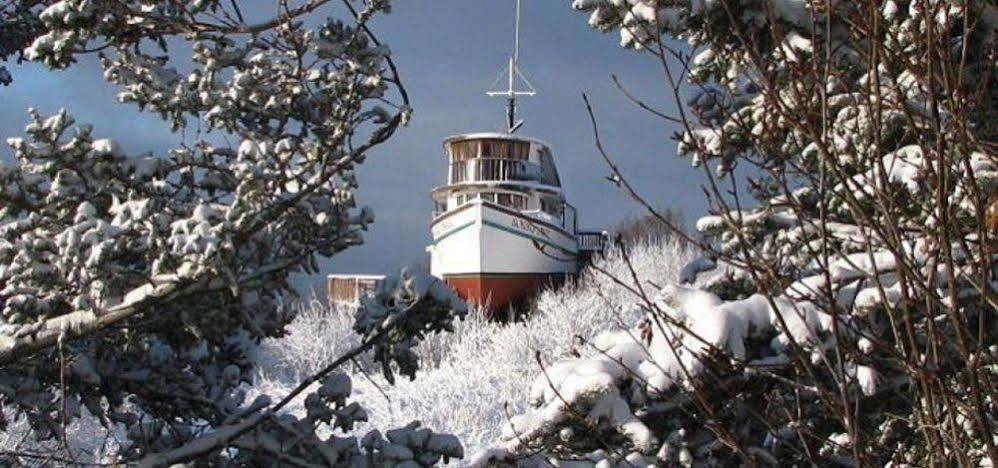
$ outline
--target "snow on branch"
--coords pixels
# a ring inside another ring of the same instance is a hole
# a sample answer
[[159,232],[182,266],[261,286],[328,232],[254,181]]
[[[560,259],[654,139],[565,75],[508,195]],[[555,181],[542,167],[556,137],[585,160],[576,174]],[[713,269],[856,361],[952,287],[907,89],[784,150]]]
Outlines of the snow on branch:
[[[111,430],[122,424],[128,437],[117,456],[129,460],[179,447],[213,429],[231,426],[225,420],[243,404],[238,385],[252,375],[251,351],[262,338],[280,335],[290,317],[282,304],[292,291],[287,281],[292,273],[317,271],[317,259],[361,243],[372,213],[357,206],[355,170],[372,148],[384,142],[410,117],[407,95],[386,47],[375,38],[366,23],[390,8],[387,1],[342,4],[323,18],[305,18],[326,0],[289,5],[264,23],[246,24],[238,1],[116,3],[62,0],[31,3],[23,13],[36,20],[39,29],[24,50],[24,57],[52,68],[65,68],[97,48],[104,79],[118,88],[118,101],[158,116],[178,137],[178,146],[163,154],[135,153],[112,138],[98,137],[91,125],[78,124],[67,110],[46,117],[31,109],[24,136],[7,139],[15,162],[0,166],[0,279],[0,402],[17,414],[27,414],[36,437],[56,438],[63,420],[73,420],[62,408],[83,406]],[[88,371],[66,377],[58,362],[85,363]],[[0,27],[0,40],[6,41],[8,29]]]
[[[374,466],[416,462],[421,466],[431,466],[442,460],[463,457],[463,449],[455,436],[435,433],[416,422],[386,432],[384,437],[378,429],[368,432],[359,442],[353,437],[322,439],[314,433],[319,425],[349,433],[359,421],[367,421],[367,414],[359,404],[346,402],[353,391],[350,378],[337,369],[373,349],[373,360],[382,364],[386,378],[393,382],[392,364],[399,366],[400,371],[413,378],[418,364],[413,348],[429,334],[453,330],[453,321],[467,315],[467,305],[445,283],[418,269],[404,269],[397,274],[386,277],[374,293],[364,297],[358,310],[355,330],[363,336],[362,342],[302,381],[278,402],[273,404],[268,396],[261,395],[249,405],[232,412],[221,425],[179,447],[148,455],[139,462],[139,466],[162,466],[209,457],[225,460],[224,449],[234,447],[239,449],[233,459],[225,461],[239,464],[259,464],[285,460],[332,465],[344,463],[350,466]],[[285,407],[310,389],[304,400],[305,416],[299,417],[284,411]]]

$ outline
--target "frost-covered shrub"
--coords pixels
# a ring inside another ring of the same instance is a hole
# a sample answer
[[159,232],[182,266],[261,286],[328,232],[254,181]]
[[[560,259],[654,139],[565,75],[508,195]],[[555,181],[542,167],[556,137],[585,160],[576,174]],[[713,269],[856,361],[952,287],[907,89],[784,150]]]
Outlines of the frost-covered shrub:
[[[372,16],[389,11],[388,1],[283,2],[272,17],[254,10],[251,22],[242,17],[248,5],[229,1],[182,2],[61,0],[4,5],[0,43],[5,47],[17,41],[7,23],[15,13],[37,25],[23,44],[24,57],[52,68],[69,67],[82,55],[99,49],[104,78],[119,88],[119,101],[159,115],[178,138],[178,146],[165,154],[131,154],[113,139],[100,137],[90,125],[78,125],[66,110],[48,117],[31,110],[25,136],[8,139],[15,163],[0,166],[0,399],[5,411],[27,422],[35,439],[63,441],[64,425],[88,413],[110,434],[122,435],[117,457],[163,463],[219,455],[229,442],[262,438],[237,450],[240,460],[276,456],[264,438],[273,435],[277,398],[247,401],[241,386],[252,376],[252,349],[263,338],[281,335],[291,316],[279,305],[289,291],[289,274],[314,272],[316,259],[359,243],[372,214],[356,207],[354,168],[409,117],[407,102],[387,49],[366,27]],[[410,294],[370,305],[360,327],[366,346],[379,348],[388,368],[409,373],[414,367],[408,347],[427,330],[409,327],[436,323],[418,313],[439,314],[441,306],[422,305],[406,313],[392,309],[441,286],[413,275],[384,294]],[[296,421],[302,460],[334,455],[311,434],[318,421],[337,424],[322,408],[343,411],[339,383],[315,395],[318,413]],[[376,436],[370,450],[382,450]]]
[[[535,407],[512,419],[505,447],[483,454],[476,462],[621,466],[657,464],[690,466],[771,465],[946,465],[991,466],[998,460],[996,381],[998,329],[995,325],[995,232],[985,221],[985,211],[998,195],[994,116],[998,92],[993,76],[998,50],[998,10],[991,1],[949,2],[936,0],[831,2],[798,0],[718,1],[574,0],[575,8],[591,11],[590,24],[603,31],[620,30],[622,45],[647,51],[664,72],[663,81],[687,101],[679,117],[679,151],[702,170],[713,213],[695,224],[705,237],[704,254],[658,291],[642,294],[637,303],[648,314],[641,326],[610,332],[590,341],[599,355],[554,363],[535,379],[531,401]],[[674,50],[666,36],[686,41],[688,49]]]
[[[400,380],[392,387],[376,375],[376,368],[363,358],[358,359],[361,369],[353,368],[354,396],[367,410],[369,421],[358,425],[358,432],[375,427],[400,426],[414,419],[434,430],[457,435],[469,455],[499,444],[503,426],[509,417],[527,409],[528,381],[540,371],[535,356],[539,352],[544,362],[561,359],[574,352],[593,354],[591,347],[579,345],[576,336],[590,339],[602,330],[634,325],[643,315],[632,307],[634,296],[605,274],[591,268],[584,271],[578,280],[556,289],[541,292],[532,311],[522,323],[498,324],[473,311],[467,319],[455,324],[455,332],[429,336],[416,349],[422,368],[414,381]],[[279,394],[295,383],[294,375],[313,373],[315,357],[325,355],[327,346],[337,346],[348,338],[336,332],[339,323],[348,321],[349,312],[326,310],[324,303],[313,303],[313,309],[299,314],[289,326],[287,336],[263,341],[256,381],[258,392]],[[644,279],[662,283],[676,275],[680,267],[691,258],[692,251],[678,242],[660,239],[657,243],[638,244],[631,248],[628,255],[634,268]],[[606,257],[595,261],[595,267],[613,275],[622,275],[629,271],[620,250],[612,250]]]
[[[293,319],[286,327],[284,336],[264,339],[255,351],[253,358],[256,364],[254,381],[259,379],[278,381],[290,385],[304,377],[319,371],[327,364],[360,344],[362,338],[353,331],[353,314],[348,311],[329,310],[325,301],[316,296],[288,306],[296,308]],[[365,355],[357,359],[366,363],[370,361]],[[426,339],[431,342],[438,339],[436,335]]]

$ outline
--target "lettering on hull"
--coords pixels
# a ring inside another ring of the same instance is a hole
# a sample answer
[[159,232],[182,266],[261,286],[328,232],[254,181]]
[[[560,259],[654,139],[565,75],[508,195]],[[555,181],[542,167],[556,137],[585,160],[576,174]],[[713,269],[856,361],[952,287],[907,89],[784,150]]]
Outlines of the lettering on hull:
[[542,228],[522,218],[513,217],[511,223],[513,227],[550,239],[550,235]]

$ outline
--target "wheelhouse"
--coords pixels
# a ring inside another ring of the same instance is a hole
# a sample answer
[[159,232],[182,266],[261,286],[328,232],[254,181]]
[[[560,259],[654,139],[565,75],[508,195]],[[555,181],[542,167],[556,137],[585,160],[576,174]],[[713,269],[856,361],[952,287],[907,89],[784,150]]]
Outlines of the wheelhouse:
[[553,187],[560,187],[561,183],[551,152],[545,144],[540,141],[501,134],[473,134],[452,137],[445,141],[444,146],[449,166],[448,184],[454,184],[480,182],[534,182]]
[[454,136],[444,141],[444,148],[448,166],[447,185],[435,189],[431,195],[434,202],[434,219],[470,203],[477,202],[487,203],[533,216],[570,231],[575,229],[575,209],[566,202],[561,190],[561,182],[552,153],[546,144],[538,140],[506,134],[481,133]]

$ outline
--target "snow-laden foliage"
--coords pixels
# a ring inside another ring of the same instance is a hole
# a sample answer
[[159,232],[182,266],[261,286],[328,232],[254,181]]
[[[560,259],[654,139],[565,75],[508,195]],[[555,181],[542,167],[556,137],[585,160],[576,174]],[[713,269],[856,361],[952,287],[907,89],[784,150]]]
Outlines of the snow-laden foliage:
[[[358,423],[368,419],[366,410],[357,402],[347,402],[353,390],[351,377],[334,369],[370,350],[374,362],[382,366],[384,377],[391,381],[394,367],[412,377],[417,363],[413,348],[430,334],[454,330],[454,319],[463,318],[468,311],[464,301],[442,281],[416,269],[403,269],[399,274],[388,276],[372,295],[364,298],[355,316],[355,329],[362,337],[361,343],[295,385],[278,404],[272,405],[267,395],[257,395],[251,404],[246,406],[191,444],[145,457],[140,463],[150,466],[162,466],[179,461],[196,459],[213,465],[258,466],[281,464],[364,467],[379,466],[430,466],[463,456],[462,446],[454,435],[435,433],[415,422],[382,433],[374,428],[358,439],[350,434]],[[300,401],[303,410],[300,414],[284,411],[284,407],[301,394],[306,394]],[[235,453],[219,453],[219,448],[236,447]],[[246,388],[238,388],[238,394],[245,398]],[[336,436],[335,430],[343,432],[343,436]]]
[[[149,456],[158,461],[217,454],[238,433],[261,427],[274,431],[267,413],[274,405],[265,398],[247,402],[239,386],[252,375],[252,348],[263,338],[280,335],[290,316],[278,305],[290,291],[286,278],[294,272],[315,272],[315,260],[362,242],[361,233],[373,219],[369,209],[356,209],[354,168],[409,117],[405,95],[385,47],[373,37],[366,23],[375,15],[388,11],[388,2],[282,2],[271,18],[254,6],[253,22],[244,20],[240,2],[190,2],[62,0],[3,6],[2,51],[22,40],[24,57],[52,68],[70,67],[80,56],[99,49],[104,78],[118,88],[120,102],[160,116],[181,143],[165,154],[132,154],[111,138],[100,137],[90,125],[77,124],[67,110],[45,117],[32,110],[24,136],[7,139],[15,164],[0,166],[0,402],[14,417],[26,419],[35,438],[61,440],[65,426],[86,411],[109,431],[126,435],[118,455],[126,460]],[[405,374],[414,369],[407,350],[428,322],[410,312],[401,315],[371,305],[358,330]],[[439,294],[437,284],[413,276],[410,295],[399,300]],[[304,441],[317,421],[330,422],[328,415],[295,422]],[[273,446],[240,447],[239,457],[270,456]],[[331,390],[315,398],[339,412],[340,392]],[[36,25],[37,31],[11,30],[10,14]],[[314,444],[306,459],[330,448]],[[390,341],[380,335],[391,328]],[[321,9],[326,19],[313,17]]]
[[[707,385],[702,395],[696,384],[703,380],[702,374],[741,363],[758,369],[732,376],[725,384],[734,388],[749,383],[752,376],[786,364],[787,342],[816,343],[830,332],[831,320],[815,309],[798,311],[787,301],[772,306],[759,293],[743,300],[724,302],[715,294],[689,286],[667,286],[656,295],[655,313],[636,326],[602,333],[587,343],[595,350],[588,357],[561,361],[545,369],[530,388],[529,401],[534,408],[511,419],[502,432],[508,448],[481,453],[475,463],[522,458],[516,454],[530,448],[545,448],[552,453],[569,456],[586,447],[603,447],[583,457],[587,460],[619,466],[666,464],[687,464],[693,461],[693,449],[700,449],[696,456],[710,459],[718,446],[697,446],[702,434],[688,430],[697,421],[682,414],[698,398],[717,398]],[[859,390],[868,395],[876,394],[878,381],[874,370],[864,366],[852,372],[862,374]],[[542,456],[526,459],[529,465],[547,465]],[[786,322],[787,333],[781,332],[780,321]],[[665,429],[669,435],[663,439],[659,434]],[[724,464],[722,457],[712,461]]]
[[[540,370],[536,358],[538,352],[545,363],[565,358],[571,353],[595,354],[592,347],[580,343],[576,337],[591,339],[602,330],[633,325],[642,317],[632,306],[633,295],[606,275],[627,275],[629,270],[620,250],[614,250],[604,259],[596,259],[595,266],[607,274],[588,268],[577,281],[539,294],[532,312],[520,323],[503,324],[488,320],[480,313],[471,312],[466,320],[456,324],[454,333],[440,334],[429,337],[416,349],[422,368],[413,381],[400,380],[393,387],[376,375],[378,368],[366,357],[360,357],[353,373],[354,397],[367,411],[369,421],[358,425],[357,434],[374,427],[396,427],[416,419],[426,427],[458,436],[468,455],[500,444],[502,427],[511,416],[527,409],[528,388],[524,385]],[[347,332],[351,315],[342,311],[329,311],[322,303],[312,302],[288,325],[288,336],[266,340],[261,344],[255,392],[282,394],[302,376],[316,372],[325,362],[355,345],[358,339]],[[691,250],[675,242],[660,237],[653,243],[635,245],[628,254],[635,271],[644,279],[661,284],[676,275],[680,266],[691,258]],[[295,406],[296,413],[304,410],[301,406]],[[367,376],[362,370],[376,374]]]
[[[330,466],[383,466],[411,462],[421,466],[431,466],[464,456],[462,446],[456,436],[432,431],[411,418],[388,424],[369,424],[367,375],[349,375],[343,370],[330,371],[349,360],[363,361],[370,370],[394,365],[392,359],[381,360],[372,350],[393,345],[402,336],[412,350],[425,340],[440,341],[438,333],[455,328],[454,320],[467,314],[466,304],[440,281],[416,270],[404,270],[398,275],[390,276],[376,295],[365,300],[365,306],[356,312],[369,332],[366,339],[352,330],[358,323],[352,314],[336,314],[316,308],[301,311],[287,328],[288,338],[266,340],[261,354],[253,356],[271,359],[255,359],[255,371],[271,374],[294,369],[294,373],[282,374],[281,386],[259,385],[249,390],[243,383],[238,391],[255,404],[244,410],[243,418],[212,429],[200,443],[144,458],[142,462],[151,465],[161,464],[161,460],[195,458],[201,462],[219,465],[257,465],[315,463]],[[82,416],[66,426],[66,456],[54,458],[66,462],[114,462],[119,460],[123,442],[128,440],[125,426],[109,432],[101,428],[100,422],[83,409]],[[14,421],[0,436],[0,452],[48,457],[61,448],[53,441],[40,441],[25,437],[29,429],[23,419]],[[269,395],[287,396],[285,407],[254,416],[251,407],[263,409]],[[211,447],[211,443],[238,448],[238,452],[220,457],[212,452],[196,453],[199,447]],[[281,343],[280,354],[269,348],[276,342]],[[233,434],[251,426],[249,430],[237,436]],[[389,422],[377,417],[373,423]],[[382,427],[395,427],[382,433]],[[232,438],[222,444],[220,438]]]
[[[31,43],[41,30],[40,23],[36,15],[32,14],[33,1],[14,1],[3,3],[0,7],[0,62],[6,61],[14,56],[18,61],[23,60],[23,48]],[[0,65],[0,85],[8,85],[12,82],[13,78],[10,72],[4,65]]]
[[[648,51],[663,70],[663,82],[689,98],[680,116],[679,152],[703,170],[713,214],[696,222],[707,241],[704,254],[655,294],[637,292],[636,303],[648,314],[643,325],[605,334],[591,341],[601,355],[555,363],[537,377],[531,393],[532,409],[514,418],[506,433],[506,446],[483,455],[476,462],[519,460],[527,464],[563,463],[573,466],[791,464],[916,466],[925,464],[992,466],[998,459],[998,348],[995,321],[995,233],[984,214],[998,199],[998,161],[993,146],[998,95],[994,77],[998,12],[992,1],[948,2],[938,0],[834,2],[795,0],[616,1],[574,0],[575,8],[591,11],[590,24],[604,31],[619,29],[623,45]],[[665,35],[685,41],[692,52],[672,49]]]

